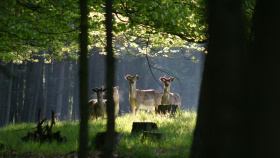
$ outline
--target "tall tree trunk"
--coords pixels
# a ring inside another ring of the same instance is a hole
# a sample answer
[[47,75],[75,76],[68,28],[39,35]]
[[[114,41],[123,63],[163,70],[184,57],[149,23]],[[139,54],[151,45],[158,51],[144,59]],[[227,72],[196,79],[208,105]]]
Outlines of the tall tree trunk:
[[80,11],[81,15],[80,22],[80,32],[81,30],[80,37],[80,62],[79,60],[80,67],[79,71],[80,87],[80,117],[81,115],[79,134],[79,158],[86,158],[88,153],[88,114],[89,116],[88,107],[88,61],[87,57],[88,51],[87,47],[88,45],[88,7],[87,0],[80,0]]
[[32,91],[33,75],[34,75],[33,72],[33,63],[27,62],[26,63],[27,71],[25,77],[25,81],[24,85],[25,83],[24,99],[23,120],[24,122],[28,122],[30,121],[29,118],[31,117],[29,117],[31,110],[30,111],[32,104]]
[[[80,117],[79,102],[79,79],[78,77],[74,77],[73,80],[73,105],[72,114],[73,118],[71,118],[75,121],[79,119]],[[73,67],[75,73],[76,73],[78,68],[78,64],[76,63]]]
[[43,87],[43,99],[44,101],[42,111],[42,118],[46,118],[46,113],[48,101],[48,81],[49,83],[48,72],[49,72],[48,69],[49,69],[48,66],[47,67],[45,63],[43,66],[43,72],[44,76],[42,77],[44,77],[43,82],[44,80]]
[[5,112],[5,104],[6,104],[4,100],[5,100],[5,93],[6,95],[5,90],[3,87],[4,78],[5,78],[2,72],[0,72],[1,73],[0,78],[0,86],[1,84],[0,93],[0,127],[5,124],[5,114],[4,116]]
[[107,53],[106,64],[107,62],[106,80],[106,84],[108,88],[107,91],[108,96],[107,100],[107,126],[105,142],[104,149],[102,154],[102,158],[109,158],[113,157],[113,147],[115,143],[115,123],[114,110],[115,108],[113,100],[113,91],[112,87],[114,86],[115,68],[115,60],[113,55],[112,36],[113,23],[112,22],[112,8],[113,0],[106,0],[106,32],[107,38],[106,36],[107,42],[106,49]]
[[280,55],[280,49],[279,45],[280,41],[279,37],[280,35],[280,13],[279,11],[280,1],[268,0],[257,0],[255,11],[255,20],[253,24],[254,32],[253,50],[250,53],[250,66],[248,86],[248,104],[249,108],[248,115],[248,133],[248,151],[251,157],[280,157],[279,143],[280,141],[280,126],[278,125],[280,121],[280,98],[279,100],[280,92],[280,61],[279,63]]
[[60,113],[61,115],[61,111],[63,104],[63,100],[64,88],[64,84],[65,68],[65,64],[66,63],[62,62],[58,64],[60,65],[59,69],[59,75],[57,89],[58,87],[57,91],[58,95],[57,93],[57,100],[55,113]]
[[[224,1],[209,1],[210,18],[209,29],[210,36],[209,51],[206,60],[199,105],[197,123],[192,148],[191,157],[280,157],[279,145],[280,139],[280,126],[278,126],[280,119],[280,102],[279,98],[280,94],[280,68],[280,64],[279,60],[280,56],[279,38],[280,34],[280,13],[278,9],[280,1],[266,0],[257,0],[254,17],[253,28],[253,39],[251,50],[247,53],[242,53],[242,38],[238,38],[243,31],[237,26],[243,19],[231,17],[234,16],[240,17],[236,9],[241,8],[240,1],[226,1],[231,4],[226,6]],[[227,32],[235,32],[234,34],[227,34]],[[221,16],[228,16],[221,20]],[[221,28],[216,24],[223,24]],[[225,38],[218,35],[225,34]],[[229,41],[230,45],[224,42]],[[222,21],[214,21],[219,19]],[[223,8],[228,10],[221,10]]]
[[244,51],[244,41],[241,5],[241,0],[214,0],[208,2],[209,16],[209,41],[208,54],[206,58],[200,95],[197,120],[192,147],[191,156],[193,158],[221,157],[244,157],[245,146],[245,136],[244,129],[246,128],[245,117],[246,112],[245,95],[244,91],[246,75],[246,55]]
[[[6,124],[9,124],[10,120],[10,112],[11,108],[12,90],[13,81],[13,77],[12,75],[9,79],[9,85],[7,97],[7,102],[6,117]],[[11,63],[11,71],[13,74],[13,69],[14,65],[15,64]]]
[[54,111],[56,110],[57,98],[57,76],[59,76],[58,69],[59,71],[58,63],[56,62],[59,62],[55,60],[55,61],[51,63],[52,64],[48,66],[48,84],[48,105],[46,111],[46,117],[49,118],[51,116],[49,112],[52,110]]
[[28,96],[30,101],[29,100],[28,111],[28,116],[27,120],[28,122],[32,122],[36,120],[34,120],[34,116],[33,112],[34,108],[36,108],[37,105],[35,105],[35,99],[34,99],[36,92],[35,93],[37,85],[36,82],[38,79],[39,74],[38,73],[37,75],[38,69],[37,63],[31,63],[32,65],[32,67],[30,71],[32,72],[30,72],[31,74],[29,80],[30,85],[29,89],[30,87],[30,92],[25,95],[30,95]]
[[39,107],[38,103],[40,90],[40,86],[42,78],[42,64],[40,63],[36,63],[36,69],[35,73],[36,79],[33,84],[35,85],[34,91],[34,95],[32,99],[33,99],[34,104],[33,109],[29,109],[32,110],[32,116],[31,114],[32,119],[32,123],[33,121],[34,123],[37,118],[37,115],[36,115],[38,111],[37,110]]
[[65,70],[64,74],[65,72],[64,79],[64,86],[63,101],[61,113],[63,118],[63,120],[67,120],[70,121],[69,115],[70,117],[69,110],[71,108],[71,104],[70,99],[72,98],[68,95],[71,93],[70,86],[69,82],[71,73],[69,72],[70,64],[68,63],[64,63]]

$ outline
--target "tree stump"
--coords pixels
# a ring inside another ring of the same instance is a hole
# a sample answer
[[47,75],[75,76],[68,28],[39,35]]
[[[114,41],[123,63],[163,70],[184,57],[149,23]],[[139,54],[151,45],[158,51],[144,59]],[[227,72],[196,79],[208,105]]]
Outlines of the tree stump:
[[133,122],[132,131],[131,133],[137,133],[145,131],[150,131],[158,129],[156,123],[150,122]]
[[[92,144],[96,150],[97,149],[100,150],[104,148],[105,142],[106,132],[98,132],[94,139],[93,140]],[[114,148],[118,146],[120,143],[121,137],[121,133],[119,132],[115,132],[115,137]]]
[[165,140],[165,138],[163,134],[162,133],[158,133],[146,131],[143,132],[142,140],[147,139],[156,140],[157,141],[161,140]]
[[159,105],[157,109],[156,108],[156,113],[159,114],[164,114],[165,115],[167,113],[171,113],[169,114],[174,115],[175,114],[178,107],[178,105]]

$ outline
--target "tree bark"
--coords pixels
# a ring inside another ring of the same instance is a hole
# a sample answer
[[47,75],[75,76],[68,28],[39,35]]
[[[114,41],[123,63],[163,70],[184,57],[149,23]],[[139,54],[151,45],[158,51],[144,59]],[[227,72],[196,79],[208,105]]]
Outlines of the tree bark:
[[115,70],[115,60],[113,54],[112,35],[113,27],[112,18],[113,20],[112,13],[112,8],[113,0],[106,0],[106,16],[105,14],[106,20],[105,19],[106,25],[106,32],[107,38],[106,36],[107,42],[106,48],[107,54],[106,58],[107,68],[106,75],[107,95],[108,95],[107,102],[107,128],[106,133],[105,144],[101,158],[109,158],[113,157],[113,147],[115,143],[115,123],[114,110],[115,108],[113,100],[113,91],[112,87],[114,86]]
[[[74,121],[78,120],[80,117],[79,102],[79,79],[78,77],[74,77],[73,82],[73,108],[72,112],[73,118]],[[74,72],[76,72],[78,68],[78,66],[77,66],[78,64],[75,64],[74,67]]]
[[227,1],[221,0],[208,1],[209,17],[209,40],[208,53],[206,58],[200,95],[197,120],[191,152],[191,157],[194,158],[221,157],[244,157],[245,143],[245,138],[244,129],[246,128],[245,117],[246,109],[244,88],[245,86],[246,73],[245,71],[247,58],[244,49],[244,41],[241,6],[241,0],[229,0]]
[[[13,76],[10,76],[9,79],[9,84],[7,98],[7,102],[6,117],[6,121],[5,123],[6,125],[9,124],[10,120],[10,114],[11,108],[12,90],[13,80]],[[11,71],[13,74],[13,69],[14,65],[15,64],[11,63]]]
[[80,38],[80,58],[79,62],[80,66],[79,72],[80,86],[80,114],[81,118],[80,122],[79,139],[79,150],[78,155],[79,153],[79,158],[86,158],[88,153],[88,114],[89,116],[88,107],[88,61],[87,57],[88,51],[87,47],[88,45],[88,7],[87,0],[80,0],[80,11],[81,15],[80,22],[80,31],[81,29]]
[[249,53],[250,57],[249,68],[248,92],[247,90],[248,98],[248,105],[250,110],[247,117],[248,127],[248,151],[251,157],[280,157],[279,143],[280,141],[280,126],[278,125],[280,121],[280,102],[279,98],[280,94],[280,68],[280,61],[279,63],[280,55],[280,49],[279,45],[280,41],[279,37],[280,35],[280,14],[278,6],[280,5],[280,1],[268,0],[257,0],[255,11],[255,20],[253,23],[254,32],[253,37],[253,49]]
[[49,76],[48,74],[49,70],[47,69],[49,69],[48,65],[47,67],[45,63],[43,66],[44,81],[43,86],[43,99],[44,101],[42,111],[42,118],[46,118],[46,114],[48,101],[48,91],[49,87],[48,89]]
[[280,139],[280,126],[278,126],[280,119],[280,102],[279,98],[280,94],[280,68],[280,49],[279,45],[280,41],[280,13],[278,9],[280,1],[266,0],[257,0],[252,28],[253,32],[252,44],[248,52],[244,52],[244,44],[242,24],[242,14],[240,16],[241,2],[233,0],[225,1],[217,0],[215,1],[209,1],[209,54],[207,54],[201,90],[196,129],[195,130],[191,153],[191,157],[280,157],[279,145]]
[[31,82],[32,73],[31,70],[32,72],[32,63],[26,62],[26,73],[24,79],[25,80],[24,85],[25,85],[24,88],[24,105],[22,113],[22,121],[26,122],[30,121],[28,119],[28,115],[31,102],[31,84],[32,80]]
[[[64,87],[65,67],[65,63],[63,62],[60,63],[59,71],[59,75],[57,89],[58,87],[57,91],[58,95],[57,93],[57,100],[55,113],[59,113],[61,114],[61,110],[63,105],[63,101]],[[60,115],[61,116],[62,118],[62,115]]]
[[35,92],[33,98],[32,97],[34,104],[33,109],[29,109],[32,110],[32,122],[35,122],[36,118],[37,119],[36,115],[38,111],[37,109],[39,109],[39,105],[38,103],[40,90],[40,86],[42,78],[42,64],[40,63],[36,63],[35,80],[33,84],[35,85],[34,92]]

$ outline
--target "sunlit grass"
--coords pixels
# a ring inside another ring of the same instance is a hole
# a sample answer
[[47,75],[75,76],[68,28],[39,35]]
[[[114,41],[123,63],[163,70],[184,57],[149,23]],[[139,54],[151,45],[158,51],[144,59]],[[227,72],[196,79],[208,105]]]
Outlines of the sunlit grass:
[[[121,133],[121,142],[117,150],[121,157],[186,157],[189,153],[192,140],[192,136],[195,125],[196,113],[191,111],[181,111],[174,117],[168,115],[164,116],[158,115],[151,113],[146,113],[143,111],[139,111],[136,116],[129,114],[122,115],[116,118],[116,131]],[[27,142],[22,142],[20,138],[25,137],[28,131],[35,131],[36,124],[32,123],[12,124],[9,125],[0,129],[0,143],[4,144],[4,148],[0,150],[0,158],[1,156],[1,152],[15,150],[19,155],[27,152],[38,153],[48,156],[59,154],[62,155],[72,152],[76,152],[78,149],[79,122],[57,122],[53,127],[53,132],[60,131],[61,136],[66,136],[67,140],[67,143],[59,143],[55,142],[49,143]],[[143,140],[141,134],[131,134],[132,126],[133,122],[155,122],[158,128],[155,132],[163,133],[165,140],[161,141]],[[106,129],[106,119],[89,120],[89,145],[92,153],[97,152],[91,145],[92,140],[98,132],[104,132]]]

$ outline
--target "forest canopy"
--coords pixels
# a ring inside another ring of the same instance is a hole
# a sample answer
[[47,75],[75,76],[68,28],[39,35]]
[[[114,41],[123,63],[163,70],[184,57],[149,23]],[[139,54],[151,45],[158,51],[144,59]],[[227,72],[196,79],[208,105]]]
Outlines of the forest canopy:
[[[147,50],[149,56],[159,56],[168,57],[179,52],[178,48],[196,48],[195,43],[205,43],[207,40],[207,26],[205,17],[205,3],[201,0],[190,0],[186,1],[180,0],[175,1],[171,0],[152,0],[154,1],[146,0],[139,1],[131,0],[115,0],[113,7],[114,28],[113,28],[115,55],[119,55],[125,51],[135,56],[145,55]],[[43,56],[46,62],[51,62],[52,58],[61,60],[69,58],[78,59],[78,38],[80,31],[79,27],[80,25],[79,1],[75,0],[59,0],[57,1],[45,0],[32,1],[28,0],[12,0],[2,2],[0,18],[0,49],[2,62],[7,62],[11,61],[20,62],[24,60],[37,61],[36,57]],[[106,54],[105,49],[105,1],[101,0],[91,0],[89,3],[89,44],[88,48],[96,47],[100,49],[100,53]],[[147,44],[149,48],[146,50]]]
[[[114,20],[113,33],[114,51],[116,56],[120,56],[123,52],[136,56],[142,56],[146,55],[151,56],[174,57],[182,56],[181,48],[188,50],[204,50],[198,43],[208,43],[206,11],[206,2],[202,0],[139,0],[115,0],[113,6],[113,16]],[[57,59],[62,60],[69,59],[77,59],[79,55],[78,38],[80,31],[80,24],[79,1],[75,0],[59,0],[55,1],[49,0],[12,0],[10,1],[3,1],[1,5],[0,13],[0,59],[5,63],[11,61],[19,63],[24,60],[32,61],[36,62],[38,56],[43,56],[46,63],[51,62],[51,59]],[[89,49],[94,47],[99,48],[101,54],[106,54],[105,49],[106,44],[105,39],[105,0],[91,0],[88,2],[89,14]],[[253,0],[244,0],[243,6],[244,16],[248,22],[248,38],[250,33],[251,19],[255,1]]]

